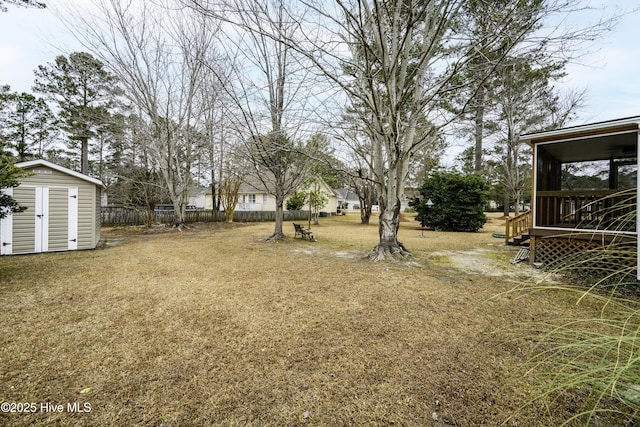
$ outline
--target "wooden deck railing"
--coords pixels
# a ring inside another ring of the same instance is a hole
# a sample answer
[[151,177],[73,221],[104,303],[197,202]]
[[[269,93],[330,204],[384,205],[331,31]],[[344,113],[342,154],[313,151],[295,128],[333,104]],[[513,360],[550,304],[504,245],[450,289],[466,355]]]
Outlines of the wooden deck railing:
[[528,230],[532,225],[533,216],[531,211],[525,211],[514,217],[507,217],[505,220],[505,243],[508,244],[509,240],[522,234]]
[[636,203],[635,189],[622,191],[616,190],[590,190],[568,191],[537,191],[536,196],[536,226],[554,226],[578,228],[606,228],[617,218],[635,209]]

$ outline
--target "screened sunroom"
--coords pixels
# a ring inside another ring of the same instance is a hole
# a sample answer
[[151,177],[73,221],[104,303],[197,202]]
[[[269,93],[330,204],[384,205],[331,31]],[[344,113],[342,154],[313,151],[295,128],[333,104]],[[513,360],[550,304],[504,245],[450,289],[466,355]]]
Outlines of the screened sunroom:
[[575,252],[609,244],[614,242],[636,252],[638,248],[637,240],[638,220],[637,209],[638,167],[638,147],[640,116],[523,135],[521,139],[532,147],[533,157],[533,181],[532,208],[529,214],[530,262],[551,265],[560,258]]

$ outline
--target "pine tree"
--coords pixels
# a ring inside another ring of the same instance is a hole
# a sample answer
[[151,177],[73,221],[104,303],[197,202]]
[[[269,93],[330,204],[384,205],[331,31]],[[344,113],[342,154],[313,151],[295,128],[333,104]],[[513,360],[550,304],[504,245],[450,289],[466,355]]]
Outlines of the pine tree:
[[45,94],[51,99],[56,101],[60,110],[59,115],[62,129],[68,134],[71,141],[80,143],[81,161],[81,172],[86,174],[89,170],[89,141],[95,138],[98,128],[109,121],[111,112],[117,103],[117,97],[120,93],[116,78],[105,69],[103,63],[96,59],[91,54],[84,52],[75,52],[66,57],[61,55],[56,58],[54,64],[42,65],[35,71],[36,79],[34,86],[34,91]]
[[33,8],[42,9],[46,8],[46,4],[40,1],[34,0],[0,0],[0,12],[7,12],[8,8],[4,5],[9,4],[17,6]]
[[0,117],[0,126],[7,144],[7,148],[12,148],[16,154],[18,161],[25,161],[35,157],[40,158],[44,157],[46,147],[56,135],[58,130],[55,116],[45,101],[29,93],[11,93],[7,85],[4,91],[0,92],[0,98],[2,98],[2,105]]
[[[4,189],[17,187],[20,183],[19,178],[26,175],[24,171],[14,165],[14,158],[5,150],[3,141],[0,138],[0,188]],[[1,219],[12,213],[21,212],[27,209],[25,206],[21,206],[13,197],[4,192],[0,192],[0,219]]]

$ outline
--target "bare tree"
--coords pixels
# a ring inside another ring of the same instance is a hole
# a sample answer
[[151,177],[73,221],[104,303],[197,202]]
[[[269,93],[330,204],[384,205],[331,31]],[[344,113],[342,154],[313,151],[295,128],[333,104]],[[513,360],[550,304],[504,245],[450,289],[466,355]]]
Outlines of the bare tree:
[[[409,254],[397,238],[399,223],[400,203],[412,153],[430,141],[436,134],[435,126],[431,131],[417,133],[419,120],[424,117],[426,108],[433,110],[439,96],[451,89],[450,81],[457,71],[457,66],[440,78],[434,78],[432,71],[435,61],[443,55],[443,47],[453,39],[446,40],[445,36],[451,37],[453,24],[461,5],[461,1],[426,2],[422,1],[370,1],[324,2],[311,0],[303,3],[306,9],[284,8],[282,1],[277,8],[278,20],[271,19],[266,22],[286,23],[285,27],[278,25],[265,26],[260,19],[246,23],[247,16],[256,16],[253,8],[258,7],[263,17],[266,7],[257,2],[242,3],[246,9],[238,16],[228,16],[206,3],[208,12],[246,28],[251,28],[251,35],[264,44],[266,40],[277,45],[286,55],[296,51],[315,64],[317,70],[344,91],[371,144],[372,171],[380,206],[379,244],[371,251],[371,258],[377,260],[392,256]],[[286,72],[270,86],[271,105],[278,107],[278,82],[285,83]],[[273,128],[277,135],[278,127]]]
[[[536,30],[544,19],[554,15],[562,16],[585,7],[571,0],[546,0],[543,8],[537,8],[539,2],[532,2],[524,23],[518,20],[522,12],[520,0],[507,0],[491,23],[491,31],[483,32],[480,41],[475,31],[464,31],[461,26],[466,0],[368,0],[349,0],[343,1],[307,0],[291,3],[276,2],[277,7],[265,2],[246,2],[238,15],[235,9],[216,1],[194,0],[190,2],[210,14],[246,29],[261,41],[268,40],[282,46],[285,52],[296,51],[314,64],[317,72],[341,89],[346,99],[346,104],[356,112],[372,148],[372,171],[380,206],[379,242],[369,255],[372,261],[410,255],[398,238],[400,208],[411,159],[421,148],[437,141],[439,133],[458,117],[443,105],[451,93],[465,89],[467,93],[476,94],[491,74],[516,47],[525,51],[533,46],[551,46],[561,53],[576,43],[601,33],[608,26],[598,24],[586,29],[552,27],[548,31]],[[251,16],[255,5],[264,17],[266,10],[277,10],[277,22],[286,23],[285,27],[273,25],[274,19],[246,21],[245,16]],[[487,59],[487,52],[496,53],[490,57],[490,66],[474,68],[473,78],[461,78],[461,72]],[[419,131],[420,121],[425,118],[430,127]],[[462,105],[459,111],[467,111],[467,105]]]
[[[318,0],[306,0],[307,11],[304,17],[291,8],[289,22],[299,22],[299,31],[286,41],[314,62],[320,72],[342,89],[360,120],[372,146],[373,172],[380,208],[379,242],[370,254],[370,259],[377,260],[410,254],[397,238],[399,225],[400,201],[403,195],[411,159],[418,150],[437,141],[439,131],[456,119],[456,114],[448,114],[443,103],[450,93],[466,88],[469,93],[477,93],[479,88],[487,79],[491,68],[481,67],[472,79],[460,79],[460,73],[472,63],[478,62],[487,51],[501,53],[491,60],[494,68],[516,47],[524,49],[529,45],[565,46],[595,33],[577,30],[540,32],[525,38],[538,23],[553,14],[575,10],[575,2],[567,0],[546,1],[547,8],[514,31],[513,24],[521,11],[517,7],[521,2],[517,0],[506,1],[499,19],[492,25],[493,31],[487,32],[481,41],[471,32],[461,30],[460,24],[465,0],[426,1],[418,0],[354,0],[329,2]],[[419,132],[419,122],[425,116],[432,128]],[[283,34],[272,34],[274,38],[283,39]]]
[[215,6],[207,2],[187,2],[205,16],[223,19],[232,24],[233,28],[224,34],[225,40],[221,45],[226,47],[227,60],[232,66],[233,79],[222,77],[220,82],[234,103],[238,113],[234,125],[235,129],[247,133],[244,139],[246,152],[252,161],[253,175],[268,189],[272,189],[276,200],[276,216],[274,232],[267,240],[277,240],[284,237],[283,229],[284,205],[286,198],[298,189],[305,179],[311,161],[309,156],[301,155],[310,145],[301,143],[305,107],[311,88],[309,81],[310,67],[301,63],[301,56],[284,41],[293,37],[293,33],[298,30],[298,22],[289,20],[284,0],[240,0],[228,3],[215,2]]
[[375,182],[372,175],[373,166],[372,161],[372,151],[370,141],[363,132],[359,129],[359,121],[351,115],[346,115],[343,119],[338,133],[337,138],[344,146],[348,147],[350,157],[346,163],[350,165],[349,169],[344,171],[347,178],[348,188],[358,197],[360,214],[361,224],[365,225],[369,224],[372,212],[372,206],[376,203],[375,190]]
[[[461,2],[452,1],[434,2],[405,1],[369,2],[351,2],[319,3],[309,4],[318,15],[326,17],[325,31],[333,30],[332,43],[314,44],[314,49],[322,51],[323,57],[315,62],[328,77],[343,89],[359,119],[363,130],[371,142],[372,172],[380,207],[379,228],[379,242],[369,256],[373,260],[409,254],[397,238],[401,202],[412,154],[431,141],[436,134],[435,125],[430,131],[418,132],[419,121],[424,117],[426,112],[435,110],[436,99],[450,89],[450,81],[458,67],[436,78],[432,70],[435,62],[442,54],[442,48],[446,45]],[[315,58],[317,53],[305,47],[306,41],[298,39],[295,44]]]
[[228,222],[233,222],[234,212],[239,200],[239,190],[244,178],[241,174],[237,173],[239,169],[231,168],[228,163],[224,174],[220,176],[219,193],[220,191],[220,204],[225,213],[227,223]]
[[208,71],[198,96],[203,107],[202,124],[201,131],[205,139],[204,145],[200,151],[198,174],[199,179],[208,183],[212,197],[212,208],[215,212],[221,209],[222,185],[230,159],[236,159],[235,153],[239,138],[235,130],[231,119],[236,113],[233,109],[233,104],[225,90],[224,86],[228,80],[230,72],[226,67],[224,60],[221,56],[216,56],[215,61],[207,64]]
[[205,76],[211,69],[205,65],[211,63],[217,28],[212,21],[183,8],[168,10],[170,3],[160,6],[154,3],[125,0],[94,0],[61,15],[67,26],[85,46],[104,62],[121,81],[131,102],[138,107],[153,128],[153,137],[149,141],[149,150],[157,165],[175,209],[175,224],[183,224],[188,196],[193,184],[192,170],[198,155],[197,145],[202,143],[200,128],[205,109],[198,95],[203,88]]

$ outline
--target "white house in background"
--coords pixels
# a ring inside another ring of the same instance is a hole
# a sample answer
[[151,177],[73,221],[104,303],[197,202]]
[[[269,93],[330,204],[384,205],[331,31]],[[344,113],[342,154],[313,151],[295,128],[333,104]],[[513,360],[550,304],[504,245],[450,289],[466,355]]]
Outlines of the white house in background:
[[[338,197],[338,206],[345,210],[356,211],[360,209],[360,201],[357,195],[348,188],[334,189]],[[409,202],[414,198],[418,191],[414,189],[406,189],[400,199],[401,205],[401,211],[403,211],[409,206]],[[380,207],[376,204],[372,206],[372,212],[378,212]]]
[[264,184],[257,179],[248,177],[244,181],[240,186],[238,194],[238,203],[236,206],[236,211],[276,211],[275,196],[273,196],[273,189],[269,188],[270,189],[265,188]]
[[188,206],[195,206],[196,209],[212,209],[212,205],[207,206],[207,192],[209,192],[209,201],[211,201],[211,187],[205,187],[199,186],[190,192],[188,200]]
[[44,160],[35,160],[15,164],[31,175],[19,179],[20,183],[19,187],[3,189],[3,192],[12,196],[20,205],[28,207],[25,211],[8,215],[0,221],[0,254],[4,255],[87,249],[95,248],[100,240],[101,206],[101,194],[104,186],[101,181]]
[[[266,188],[262,182],[255,178],[247,177],[240,187],[238,197],[237,211],[276,211],[276,202],[273,188]],[[311,185],[301,189],[302,190],[314,189],[316,185],[323,192],[328,196],[328,203],[319,211],[333,215],[337,213],[337,194],[328,185],[325,181],[318,177]],[[205,193],[205,205],[208,210],[213,206],[211,191]],[[305,204],[301,210],[308,210],[309,206]],[[285,211],[286,209],[286,200],[285,202]]]
[[[320,177],[316,177],[312,183],[308,187],[301,190],[314,191],[318,190],[323,193],[327,196],[327,202],[324,207],[319,209],[320,212],[325,212],[329,215],[336,215],[338,206],[337,202],[338,200],[338,196],[332,188]],[[305,204],[301,210],[309,210],[308,204]]]
[[360,201],[358,196],[348,188],[341,188],[333,190],[337,194],[338,200],[338,208],[345,210],[360,210]]

